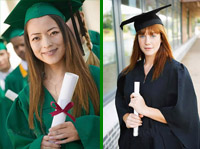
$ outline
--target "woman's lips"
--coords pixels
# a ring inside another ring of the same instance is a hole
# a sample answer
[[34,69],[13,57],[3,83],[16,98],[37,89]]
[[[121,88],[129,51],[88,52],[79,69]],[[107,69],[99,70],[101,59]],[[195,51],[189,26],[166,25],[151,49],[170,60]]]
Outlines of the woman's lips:
[[46,52],[42,52],[43,55],[51,56],[55,54],[57,50],[57,48],[55,49],[53,49]]
[[146,50],[151,50],[153,48],[143,48]]

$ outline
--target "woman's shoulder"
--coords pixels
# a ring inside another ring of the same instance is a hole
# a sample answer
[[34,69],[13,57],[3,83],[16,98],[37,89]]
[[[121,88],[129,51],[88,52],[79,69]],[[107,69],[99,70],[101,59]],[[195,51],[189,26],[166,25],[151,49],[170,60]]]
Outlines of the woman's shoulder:
[[174,59],[170,60],[169,59],[166,63],[166,68],[169,69],[176,71],[187,71],[187,69],[185,65],[180,62],[179,62]]
[[184,74],[185,77],[190,77],[189,71],[188,70],[185,65],[180,62],[179,62],[174,59],[170,60],[169,59],[166,63],[164,70],[164,73],[170,74],[172,76],[181,76],[178,74]]
[[121,71],[118,76],[118,80],[121,78],[123,78],[132,73],[136,71],[139,71],[137,70],[142,68],[142,63],[143,65],[144,60],[138,60],[134,68],[128,72],[126,74],[123,69],[122,71]]

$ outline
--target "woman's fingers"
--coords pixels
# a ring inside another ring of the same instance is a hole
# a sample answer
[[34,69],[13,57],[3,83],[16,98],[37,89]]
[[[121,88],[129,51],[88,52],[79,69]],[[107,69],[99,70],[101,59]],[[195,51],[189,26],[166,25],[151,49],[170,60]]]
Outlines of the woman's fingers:
[[54,143],[62,144],[67,142],[65,141],[69,142],[76,141],[74,140],[79,140],[80,138],[76,129],[73,123],[71,122],[64,122],[64,123],[51,128],[50,130],[49,128],[49,133],[48,135],[51,140],[55,140],[57,141]]
[[68,131],[70,130],[62,129],[61,130],[50,133],[49,136],[50,139],[58,140],[59,139],[63,139],[67,137],[68,137]]
[[140,117],[132,113],[128,115],[130,116],[127,117],[126,124],[127,128],[134,128],[142,125],[142,121]]
[[133,92],[130,96],[130,98],[136,98],[142,95],[139,94],[141,93],[135,93]]
[[60,148],[61,146],[60,145],[55,143],[56,142],[51,141],[48,136],[44,136],[42,141],[41,144],[41,148]]
[[144,117],[144,115],[140,114],[139,113],[139,117],[142,118]]
[[142,121],[137,119],[127,119],[127,123],[132,125],[135,124],[142,124]]
[[74,141],[73,137],[70,137],[62,140],[56,141],[56,144],[63,144],[68,143]]
[[60,124],[53,127],[49,129],[49,132],[51,132],[61,129],[65,128],[69,125],[71,125],[69,124],[73,122],[66,122],[61,124]]

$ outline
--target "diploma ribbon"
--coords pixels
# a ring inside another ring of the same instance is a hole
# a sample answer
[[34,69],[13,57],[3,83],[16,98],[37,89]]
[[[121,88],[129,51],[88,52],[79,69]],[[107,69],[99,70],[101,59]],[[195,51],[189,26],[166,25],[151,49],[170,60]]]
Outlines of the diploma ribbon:
[[[53,107],[56,111],[49,113],[53,116],[52,117],[62,112],[63,112],[67,115],[75,122],[75,118],[70,114],[67,112],[73,107],[74,103],[73,102],[69,102],[63,110],[56,102],[52,101],[51,103],[51,107]],[[55,108],[52,104],[54,103],[56,106]]]

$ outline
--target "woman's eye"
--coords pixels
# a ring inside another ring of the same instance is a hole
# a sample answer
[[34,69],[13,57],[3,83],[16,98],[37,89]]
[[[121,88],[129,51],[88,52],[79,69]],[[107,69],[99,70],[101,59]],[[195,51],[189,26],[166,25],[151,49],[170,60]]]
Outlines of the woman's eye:
[[153,35],[150,36],[155,37],[157,36],[153,34]]
[[58,31],[54,31],[51,33],[51,35],[55,35],[59,33]]
[[142,38],[146,37],[143,35],[138,36],[141,38]]
[[35,37],[31,40],[34,41],[40,40],[39,39],[39,37]]

